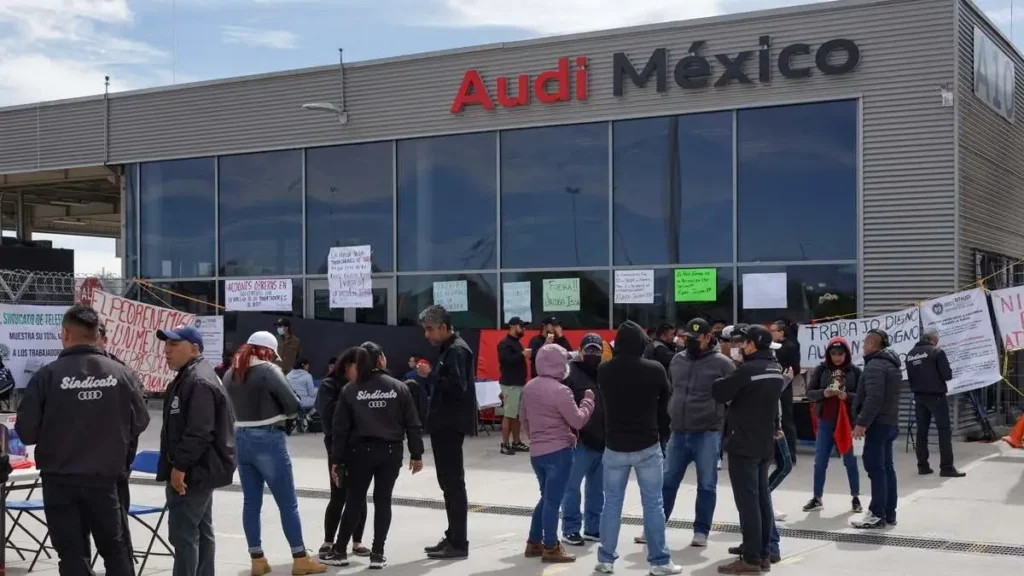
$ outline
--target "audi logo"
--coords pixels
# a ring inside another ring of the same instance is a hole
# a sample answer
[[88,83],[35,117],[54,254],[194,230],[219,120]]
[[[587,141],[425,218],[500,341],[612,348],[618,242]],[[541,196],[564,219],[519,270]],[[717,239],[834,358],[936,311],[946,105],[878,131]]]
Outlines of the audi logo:
[[82,401],[95,400],[101,399],[103,394],[101,390],[91,390],[89,391],[82,391],[78,393],[78,399]]
[[368,406],[371,408],[384,408],[387,406],[387,402],[382,400],[377,400],[379,401],[372,401],[368,402]]

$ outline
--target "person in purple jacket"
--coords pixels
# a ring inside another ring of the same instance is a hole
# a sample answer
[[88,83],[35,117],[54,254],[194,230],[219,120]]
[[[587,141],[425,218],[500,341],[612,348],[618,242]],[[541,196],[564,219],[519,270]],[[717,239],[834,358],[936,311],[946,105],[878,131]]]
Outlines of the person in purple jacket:
[[558,344],[545,344],[536,357],[537,376],[524,386],[520,418],[523,433],[529,438],[531,463],[539,482],[541,497],[534,511],[525,554],[528,558],[540,557],[545,563],[561,563],[574,562],[576,557],[565,552],[559,541],[557,532],[560,508],[569,479],[577,437],[575,432],[588,422],[594,409],[594,393],[587,389],[581,402],[577,407],[572,391],[563,384],[569,373],[569,353]]

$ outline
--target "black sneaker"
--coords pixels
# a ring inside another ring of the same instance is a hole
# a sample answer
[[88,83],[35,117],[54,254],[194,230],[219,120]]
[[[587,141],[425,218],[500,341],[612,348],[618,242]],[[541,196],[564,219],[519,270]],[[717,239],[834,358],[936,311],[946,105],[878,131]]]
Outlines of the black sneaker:
[[823,509],[823,503],[821,499],[813,496],[803,508],[803,512],[808,512],[817,511]]
[[429,546],[424,548],[424,552],[428,554],[438,552],[442,550],[447,547],[448,543],[446,538],[442,538],[437,544],[433,546]]
[[634,543],[637,544],[644,545],[646,544],[646,540],[645,536],[638,536],[634,538]]
[[374,570],[379,570],[385,568],[387,565],[387,559],[383,554],[371,553],[370,558],[369,569]]
[[924,466],[919,465],[918,468],[918,474],[921,475],[930,475],[934,473],[933,469],[926,465]]
[[852,512],[857,513],[863,513],[863,508],[861,502],[858,496],[853,496],[852,499],[851,508]]
[[430,552],[427,554],[428,558],[435,559],[461,559],[468,558],[468,550],[460,549],[456,548],[449,543],[446,542],[443,548],[434,552]]
[[346,552],[337,550],[332,546],[322,546],[318,553],[318,561],[323,564],[330,566],[341,567],[349,566],[350,563],[347,556]]
[[940,477],[947,478],[961,478],[966,477],[966,473],[961,472],[954,468],[946,469],[940,471]]
[[585,541],[592,542],[600,542],[601,540],[600,535],[597,533],[592,534],[585,532],[581,535]]
[[577,532],[569,534],[564,534],[562,540],[564,543],[569,544],[575,546],[583,546],[585,542],[584,538]]
[[511,444],[511,449],[515,452],[522,452],[527,453],[530,451],[529,446],[521,442]]
[[770,554],[769,558],[769,562],[772,564],[776,564],[782,561],[781,553],[777,553],[775,554]]
[[895,526],[899,523],[897,523],[897,520],[894,516],[890,519],[886,519],[886,525],[892,527],[890,526]]
[[741,544],[740,546],[736,546],[728,548],[727,552],[731,555],[739,556],[743,556],[743,548]]
[[515,455],[516,452],[513,449],[510,444],[501,444],[500,452],[504,455]]

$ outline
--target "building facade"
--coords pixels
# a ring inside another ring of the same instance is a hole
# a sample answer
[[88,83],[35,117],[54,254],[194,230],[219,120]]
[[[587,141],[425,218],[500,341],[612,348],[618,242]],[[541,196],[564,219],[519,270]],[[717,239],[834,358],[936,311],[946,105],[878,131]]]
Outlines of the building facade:
[[[606,328],[629,318],[646,325],[701,315],[727,322],[766,322],[781,316],[799,320],[886,311],[956,289],[974,280],[976,251],[1023,257],[1024,136],[1012,113],[1019,92],[1013,70],[1024,60],[968,0],[846,0],[831,3],[264,75],[0,110],[0,127],[20,144],[0,144],[0,173],[101,165],[123,166],[124,271],[191,298],[164,296],[171,304],[199,313],[214,313],[226,280],[292,278],[297,316],[408,325],[440,290],[455,296],[457,325],[490,329],[527,309],[534,320],[556,313],[567,327]],[[328,306],[327,255],[331,246],[372,246],[374,308],[333,310]],[[1009,103],[976,88],[976,29],[990,42],[981,46],[1011,70],[985,76],[982,89],[1009,85]],[[310,103],[331,103],[347,117],[308,109]]]

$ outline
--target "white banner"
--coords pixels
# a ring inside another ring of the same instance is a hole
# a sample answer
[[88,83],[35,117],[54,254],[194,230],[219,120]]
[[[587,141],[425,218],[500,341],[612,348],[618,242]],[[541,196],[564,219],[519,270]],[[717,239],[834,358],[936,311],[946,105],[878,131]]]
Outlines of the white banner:
[[222,361],[224,353],[224,316],[197,316],[195,320],[195,327],[199,330],[203,337],[204,347],[204,356],[211,365],[216,366]]
[[433,304],[443,306],[448,312],[463,312],[468,311],[468,285],[467,281],[462,280],[460,281],[455,281],[433,282]]
[[994,314],[1004,348],[1008,351],[1024,349],[1024,286],[1016,287],[993,291],[990,293]]
[[654,304],[654,270],[616,270],[614,274],[614,304]]
[[372,281],[371,246],[365,246],[335,247],[330,248],[328,260],[329,305],[330,309],[357,308],[373,308]]
[[291,279],[261,279],[259,280],[229,280],[225,282],[226,311],[254,312],[292,312],[292,301],[293,295]]
[[925,329],[934,328],[939,332],[940,346],[946,353],[952,369],[953,380],[948,383],[948,393],[953,394],[972,390],[990,385],[1002,379],[998,351],[984,291],[979,288],[926,301],[921,306],[922,325]]
[[532,322],[531,289],[531,284],[528,280],[524,282],[509,282],[503,283],[502,290],[502,296],[504,316],[504,322],[508,322],[512,317],[518,317],[528,323]]
[[1,305],[0,310],[0,357],[13,376],[17,388],[23,389],[37,370],[57,358],[63,347],[60,339],[62,319],[68,307],[60,306],[9,305]]
[[[864,336],[872,329],[881,329],[890,335],[891,348],[898,353],[903,363],[908,353],[920,339],[920,310],[916,306],[896,312],[869,318],[844,320],[799,326],[798,337],[801,353],[801,368],[809,370],[815,369],[825,358],[827,342],[834,337],[844,337],[852,348],[854,365],[863,366],[863,355],[862,348]],[[901,366],[906,377],[905,366]]]

